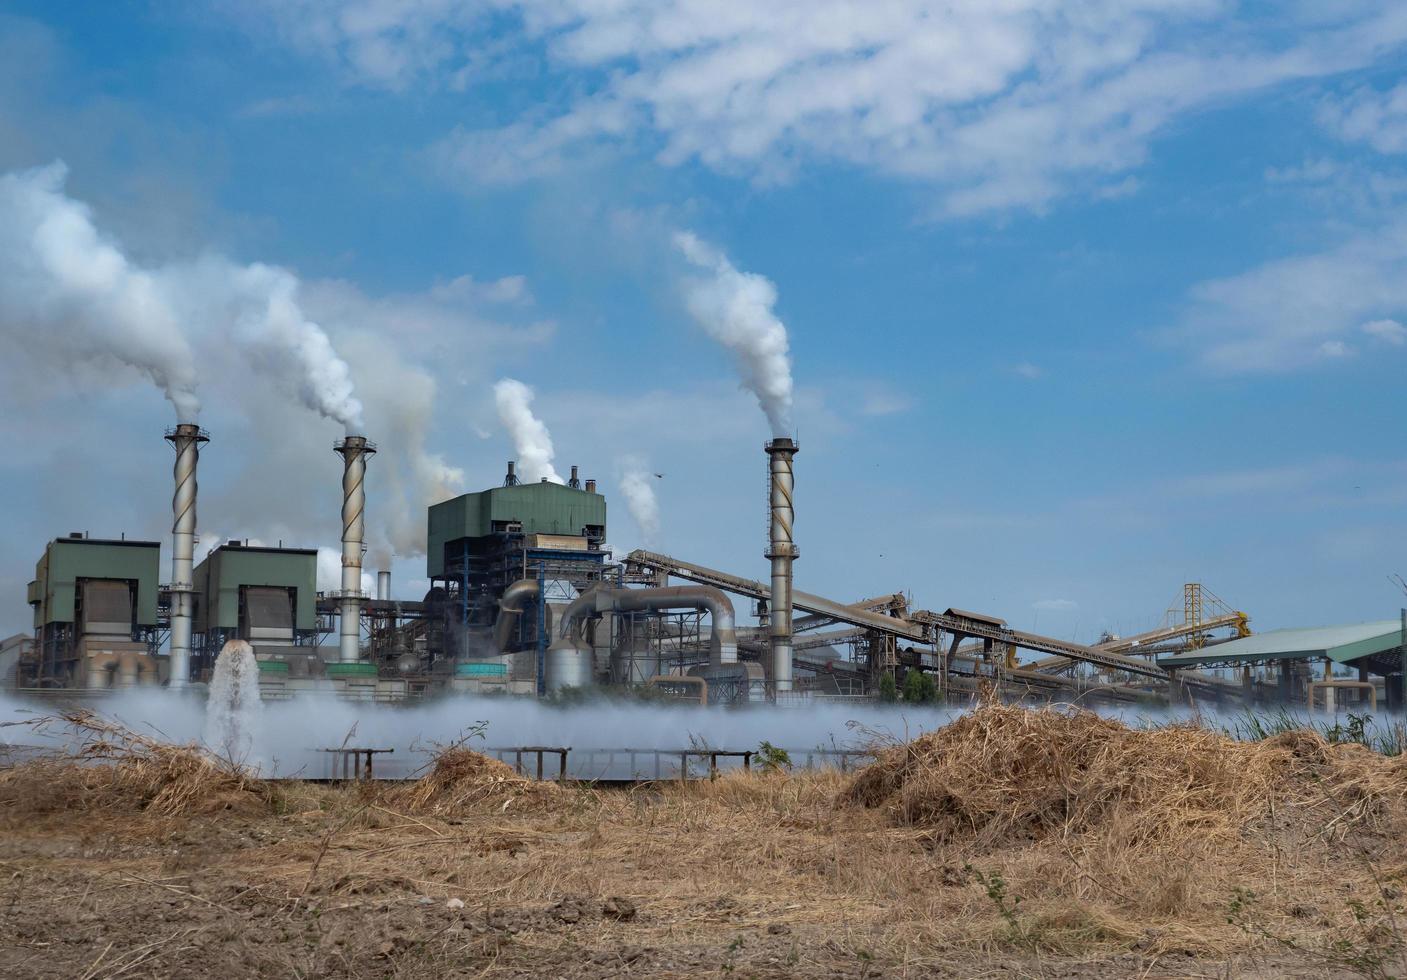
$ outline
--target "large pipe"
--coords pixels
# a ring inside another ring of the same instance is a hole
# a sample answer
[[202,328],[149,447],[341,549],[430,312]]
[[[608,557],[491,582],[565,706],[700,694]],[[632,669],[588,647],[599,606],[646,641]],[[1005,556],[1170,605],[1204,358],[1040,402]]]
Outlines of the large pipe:
[[606,612],[659,611],[669,609],[689,608],[706,610],[711,616],[710,648],[713,665],[737,663],[737,640],[734,608],[730,599],[722,592],[714,587],[699,585],[637,589],[618,589],[598,587],[578,596],[561,616],[558,639],[552,644],[554,648],[585,649],[582,627],[585,621]]
[[382,570],[377,572],[377,599],[383,601],[389,601],[391,598],[391,572],[388,570]]
[[764,446],[770,460],[770,540],[765,556],[771,560],[771,588],[769,608],[769,626],[772,653],[774,687],[777,692],[791,691],[793,678],[792,641],[792,594],[793,562],[800,555],[793,538],[794,508],[794,486],[793,459],[799,448],[790,437],[777,437]]
[[538,581],[534,579],[522,579],[511,584],[500,597],[500,606],[498,616],[495,622],[493,640],[495,652],[501,654],[506,652],[514,629],[527,601],[538,597],[540,589]]
[[165,438],[172,443],[176,453],[174,468],[172,578],[170,583],[171,601],[170,668],[169,685],[173,688],[184,688],[189,684],[193,610],[193,562],[197,520],[197,502],[198,492],[197,473],[200,445],[208,441],[208,435],[193,423],[182,423],[166,433]]
[[334,449],[344,459],[342,519],[343,523],[342,544],[343,548],[340,615],[339,660],[343,663],[354,663],[360,660],[360,615],[362,598],[361,582],[365,502],[364,480],[367,457],[376,452],[376,447],[363,436],[350,435],[335,445]]

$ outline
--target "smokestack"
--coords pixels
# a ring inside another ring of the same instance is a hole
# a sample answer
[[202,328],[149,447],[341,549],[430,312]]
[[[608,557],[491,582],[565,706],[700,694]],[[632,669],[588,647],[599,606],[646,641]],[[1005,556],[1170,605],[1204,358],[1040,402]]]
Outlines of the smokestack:
[[507,463],[507,471],[503,486],[515,486],[519,484],[519,480],[516,474],[516,462],[510,459]]
[[579,467],[576,465],[571,465],[570,478],[567,485],[571,488],[576,489],[581,489],[581,483],[578,474]]
[[334,450],[344,458],[342,518],[343,522],[339,660],[343,663],[354,663],[360,660],[361,569],[364,536],[365,498],[364,486],[366,459],[377,450],[364,436],[348,436],[334,446]]
[[378,572],[377,581],[377,600],[388,601],[391,597],[391,572],[388,570],[382,570]]
[[595,479],[589,479],[585,481],[585,492],[592,493],[596,493],[597,484]]
[[800,448],[788,437],[779,437],[766,444],[765,450],[770,460],[770,541],[765,556],[771,560],[771,593],[769,630],[773,662],[773,680],[777,693],[792,690],[793,659],[792,642],[792,566],[799,553],[793,539],[794,507],[793,458]]
[[170,688],[184,688],[189,684],[193,609],[193,561],[197,519],[197,469],[200,445],[208,441],[208,435],[193,423],[183,423],[166,432],[165,438],[172,443],[176,453],[174,469],[172,577],[170,585],[171,599],[170,669],[169,684]]

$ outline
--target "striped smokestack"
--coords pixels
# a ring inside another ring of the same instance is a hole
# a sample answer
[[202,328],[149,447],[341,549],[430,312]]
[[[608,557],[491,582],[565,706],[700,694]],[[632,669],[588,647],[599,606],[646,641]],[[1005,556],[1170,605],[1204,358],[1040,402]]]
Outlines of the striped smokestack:
[[183,423],[166,432],[165,438],[171,442],[176,452],[174,471],[172,580],[170,584],[171,602],[170,667],[169,684],[170,688],[184,688],[189,684],[193,610],[193,563],[197,518],[197,473],[200,445],[208,441],[208,435],[195,424]]
[[361,436],[349,435],[333,447],[344,459],[342,518],[343,524],[339,659],[343,663],[354,663],[360,660],[360,613],[363,596],[361,578],[364,535],[365,497],[364,482],[367,457],[376,452],[376,447]]
[[794,509],[794,490],[793,459],[799,448],[790,437],[777,437],[764,446],[770,460],[770,529],[769,546],[764,555],[771,560],[771,600],[769,606],[769,627],[773,665],[773,679],[776,692],[786,692],[792,689],[793,662],[792,641],[792,592],[793,562],[800,555],[793,538]]

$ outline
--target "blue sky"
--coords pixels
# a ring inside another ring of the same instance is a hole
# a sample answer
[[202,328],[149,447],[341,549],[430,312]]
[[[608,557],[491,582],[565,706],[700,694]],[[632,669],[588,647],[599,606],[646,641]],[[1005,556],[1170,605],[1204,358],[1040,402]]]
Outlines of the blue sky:
[[[1400,449],[1407,359],[1407,11],[1387,2],[1253,4],[1206,0],[973,3],[823,2],[330,0],[7,4],[0,18],[0,174],[33,191],[36,169],[63,160],[67,173],[42,200],[74,208],[175,311],[213,438],[202,466],[202,533],[333,547],[337,543],[337,422],[318,414],[283,359],[229,318],[267,289],[326,334],[383,452],[371,469],[373,523],[407,597],[425,586],[416,547],[428,495],[495,484],[514,444],[494,408],[493,382],[511,376],[531,386],[560,471],[577,462],[610,494],[612,543],[631,548],[644,538],[616,486],[634,467],[658,471],[659,549],[745,574],[763,575],[766,420],[730,357],[688,307],[693,269],[672,243],[685,230],[776,290],[768,314],[786,325],[796,391],[799,587],[843,598],[905,589],[920,606],[982,608],[1022,626],[1079,639],[1152,627],[1186,581],[1199,580],[1267,627],[1392,617],[1402,600],[1386,576],[1407,569],[1407,455]],[[27,628],[23,589],[46,539],[73,530],[167,538],[170,404],[103,334],[122,311],[40,297],[24,233],[0,240],[0,325],[12,353],[0,369],[4,526],[0,528],[0,633]]]

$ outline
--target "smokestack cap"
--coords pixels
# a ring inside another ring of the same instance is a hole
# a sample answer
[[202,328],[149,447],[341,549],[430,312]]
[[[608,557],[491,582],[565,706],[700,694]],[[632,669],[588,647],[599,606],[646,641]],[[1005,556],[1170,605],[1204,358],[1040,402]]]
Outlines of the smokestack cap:
[[348,435],[334,444],[334,451],[342,454],[353,453],[362,453],[369,455],[377,452],[377,447],[364,436],[358,435]]
[[765,444],[765,449],[767,453],[782,452],[794,453],[799,452],[799,447],[791,437],[777,437]]

